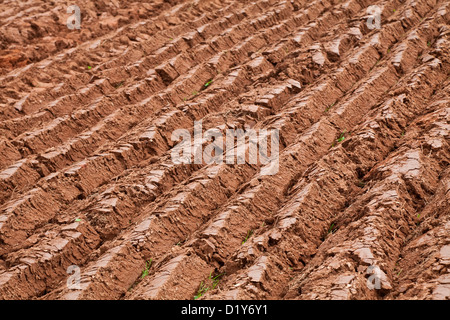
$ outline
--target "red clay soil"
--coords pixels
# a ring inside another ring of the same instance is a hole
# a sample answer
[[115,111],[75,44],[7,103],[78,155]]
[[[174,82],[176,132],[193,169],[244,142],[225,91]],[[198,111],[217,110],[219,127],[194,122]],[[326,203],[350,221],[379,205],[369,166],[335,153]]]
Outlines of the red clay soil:
[[[69,30],[66,25],[68,1],[1,1],[0,6],[0,299],[248,299],[450,299],[450,2],[443,0],[350,0],[240,1],[235,0],[159,1],[77,1],[82,16],[81,29]],[[171,157],[173,130],[193,129],[194,121],[203,120],[203,130],[235,128],[278,129],[280,133],[279,171],[274,175],[261,175],[261,164],[175,164]],[[378,5],[381,9],[381,28],[369,29],[367,6]],[[78,288],[67,286],[71,264],[80,267],[81,284]],[[378,289],[368,285],[373,267],[378,268]]]

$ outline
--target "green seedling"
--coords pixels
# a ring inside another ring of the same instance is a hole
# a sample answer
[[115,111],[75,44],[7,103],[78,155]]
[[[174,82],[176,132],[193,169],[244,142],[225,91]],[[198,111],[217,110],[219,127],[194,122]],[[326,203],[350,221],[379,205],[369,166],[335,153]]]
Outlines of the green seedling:
[[87,66],[87,67],[89,70],[93,68],[91,66]]
[[172,40],[173,42],[173,38],[169,38],[171,42]]
[[213,278],[212,277],[213,284],[212,289],[214,289],[218,286],[220,279],[220,277],[224,274],[220,274],[218,275]]
[[115,88],[118,89],[120,87],[124,84],[124,81],[122,81],[116,85]]
[[209,288],[204,285],[203,281],[202,281],[197,292],[197,295],[194,296],[194,300],[196,300],[202,296],[207,292]]
[[179,246],[180,246],[185,243],[186,240],[182,240],[180,241],[174,245]]
[[204,87],[208,87],[210,85],[212,85],[210,84],[214,81],[212,80],[210,80],[206,83],[205,83]]
[[332,234],[335,230],[335,225],[336,224],[332,223],[329,228],[328,230],[328,234]]
[[343,131],[337,140],[337,142],[341,142],[345,140],[345,136],[344,136],[346,131],[344,131],[344,133]]
[[77,222],[79,222],[83,220],[79,218],[78,218],[74,220]]
[[142,272],[141,277],[141,279],[143,279],[149,274],[149,270],[152,264],[152,259],[151,259],[147,261],[146,260],[146,264],[145,267]]
[[325,112],[328,112],[335,104],[335,102],[333,103],[325,109]]
[[213,277],[211,272],[208,278],[209,282],[212,282],[212,286],[207,286],[206,282],[204,282],[202,281],[200,285],[196,295],[194,296],[194,300],[196,300],[203,296],[207,292],[210,290],[215,289],[218,285],[220,281],[220,277],[224,275],[222,274],[220,274]]
[[253,230],[249,230],[247,233],[246,237],[245,238],[242,242],[243,245],[252,235],[253,233]]
[[431,46],[431,42],[429,40],[427,43],[428,48],[429,47]]
[[405,131],[402,131],[401,136],[404,136],[405,135]]
[[365,182],[361,181],[363,180],[358,180],[358,184],[357,182],[358,187],[363,188],[365,187]]
[[394,14],[396,11],[396,9],[393,9]]

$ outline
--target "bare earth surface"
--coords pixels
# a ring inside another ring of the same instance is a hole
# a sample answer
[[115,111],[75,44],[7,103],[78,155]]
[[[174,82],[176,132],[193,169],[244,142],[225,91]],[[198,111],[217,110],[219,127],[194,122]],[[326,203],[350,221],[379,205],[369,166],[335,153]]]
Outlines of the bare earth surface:
[[[194,299],[336,299],[450,299],[450,2],[443,0],[398,0],[376,1],[355,0],[243,1],[231,0],[165,1],[77,0],[82,13],[81,30],[69,30],[66,25],[68,1],[0,0],[0,299]],[[175,165],[171,158],[171,133],[176,129],[192,129],[195,120],[203,120],[203,129],[220,128],[280,129],[280,167],[276,175],[262,175],[258,165],[201,164]],[[367,28],[367,6],[377,5],[382,9],[380,29]],[[78,290],[67,286],[68,266],[79,265],[82,281]],[[380,288],[371,290],[367,284],[369,267],[379,267]]]

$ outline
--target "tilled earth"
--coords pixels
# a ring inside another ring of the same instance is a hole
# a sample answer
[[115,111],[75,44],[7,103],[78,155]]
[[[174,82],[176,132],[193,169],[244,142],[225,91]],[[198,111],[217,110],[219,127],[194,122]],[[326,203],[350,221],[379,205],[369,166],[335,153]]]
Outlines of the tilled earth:
[[[264,299],[450,299],[450,75],[450,2],[443,0],[399,0],[377,1],[354,0],[276,1],[271,0],[125,1],[78,0],[82,18],[80,31],[66,27],[68,1],[6,0],[0,2],[0,299]],[[278,129],[280,133],[279,171],[274,175],[262,175],[260,164],[175,164],[171,159],[172,133],[177,129],[190,129],[201,119],[204,128]],[[381,28],[369,29],[367,9],[371,4],[381,7]],[[69,265],[80,267],[81,284],[76,288],[67,285]],[[373,268],[378,268],[378,288],[368,286]]]

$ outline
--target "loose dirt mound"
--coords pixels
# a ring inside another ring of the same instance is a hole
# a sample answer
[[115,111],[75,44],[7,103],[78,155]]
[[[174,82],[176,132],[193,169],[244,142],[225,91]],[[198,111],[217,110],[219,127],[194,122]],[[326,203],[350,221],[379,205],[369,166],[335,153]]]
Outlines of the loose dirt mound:
[[[0,299],[366,299],[450,299],[450,77],[450,4],[445,0],[331,1],[239,1],[233,0],[165,1],[78,1],[82,16],[81,29],[69,30],[66,25],[68,1],[2,1],[0,8]],[[170,138],[175,129],[193,130],[194,122],[201,120],[204,128],[278,129],[280,134],[279,169],[275,175],[263,175],[259,164],[175,164],[170,154],[175,144]],[[369,29],[367,7],[377,5],[381,10],[380,28]],[[80,283],[72,282],[78,273],[68,274],[72,265],[79,267]]]

